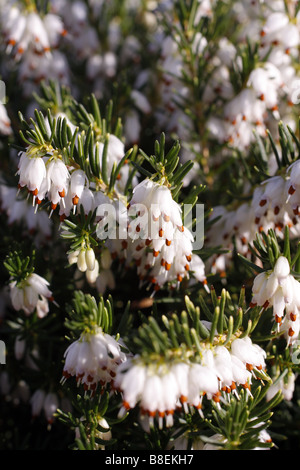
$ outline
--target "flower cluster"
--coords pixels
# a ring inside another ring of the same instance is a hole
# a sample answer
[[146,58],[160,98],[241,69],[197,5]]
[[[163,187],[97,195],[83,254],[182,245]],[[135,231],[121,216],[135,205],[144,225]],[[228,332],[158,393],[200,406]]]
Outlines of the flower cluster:
[[174,201],[170,189],[166,186],[155,182],[147,178],[134,188],[132,197],[129,204],[128,215],[129,220],[128,231],[128,237],[122,244],[125,257],[129,260],[133,259],[137,267],[137,272],[141,280],[151,284],[157,290],[167,283],[180,283],[184,278],[188,278],[192,272],[195,278],[206,285],[205,267],[200,257],[193,253],[193,244],[194,238],[191,232],[182,224],[182,212],[178,203]]
[[44,244],[51,239],[52,231],[52,223],[45,211],[40,211],[36,213],[34,208],[28,203],[27,199],[19,196],[17,188],[11,187],[4,183],[0,185],[0,205],[1,209],[7,216],[7,222],[10,227],[15,223],[21,221],[23,224],[23,230],[24,236],[30,234],[34,239],[36,246],[44,245]]
[[266,354],[264,350],[252,342],[248,336],[234,339],[229,347],[221,345],[214,346],[203,343],[201,353],[196,359],[192,353],[190,358],[163,362],[160,358],[146,363],[141,356],[134,356],[119,366],[114,381],[114,387],[122,393],[123,399],[123,405],[120,411],[120,415],[139,404],[141,412],[149,416],[153,426],[154,418],[158,417],[160,426],[165,422],[166,426],[172,426],[174,412],[178,409],[188,413],[189,408],[196,408],[203,417],[203,397],[218,403],[227,398],[229,393],[238,394],[238,387],[241,386],[250,392],[252,378],[256,377],[255,373],[262,370],[266,367],[265,360]]
[[95,391],[98,385],[104,386],[112,381],[116,373],[116,370],[119,364],[126,360],[126,356],[121,350],[120,344],[111,336],[103,332],[100,327],[95,327],[94,331],[83,333],[78,340],[72,343],[64,353],[65,361],[63,372],[63,383],[68,378],[75,376],[78,385],[83,384],[85,390]]
[[290,268],[288,260],[284,256],[280,256],[277,261],[272,271],[268,272],[263,272],[257,275],[254,281],[252,289],[253,296],[250,306],[253,307],[257,305],[265,309],[272,307],[275,320],[279,327],[280,331],[284,332],[287,338],[288,344],[292,343],[298,335],[300,330],[299,312],[300,300],[300,284],[290,273]]
[[35,273],[32,273],[25,279],[18,283],[15,280],[10,283],[10,294],[12,305],[16,311],[23,310],[28,315],[32,313],[36,310],[38,316],[43,317],[48,313],[48,302],[53,300],[52,293],[49,288],[49,283],[47,280]]
[[[48,12],[42,15],[37,11],[32,2],[28,2],[28,6],[22,5],[21,2],[10,2],[1,2],[0,6],[1,14],[1,25],[2,37],[6,47],[6,53],[13,57],[14,61],[20,64],[18,70],[18,78],[25,94],[29,96],[38,83],[46,77],[51,79],[61,79],[65,84],[69,83],[69,67],[66,59],[63,53],[57,50],[62,38],[67,34],[62,18],[58,15],[51,12]],[[14,70],[12,63],[9,69]]]
[[[288,226],[290,230],[290,237],[296,240],[299,236],[300,230],[299,211],[300,203],[298,177],[299,171],[299,161],[297,160],[288,166],[284,174],[277,175],[270,177],[254,188],[250,203],[243,203],[231,209],[220,206],[215,207],[210,220],[216,220],[211,229],[207,231],[206,238],[208,245],[215,246],[222,245],[232,249],[232,240],[235,239],[239,252],[246,256],[249,254],[248,244],[252,242],[255,238],[256,233],[261,232],[267,233],[269,229],[273,229],[279,238],[283,237],[284,227]],[[230,254],[216,256],[212,261],[214,263],[213,272],[225,272],[230,263]]]

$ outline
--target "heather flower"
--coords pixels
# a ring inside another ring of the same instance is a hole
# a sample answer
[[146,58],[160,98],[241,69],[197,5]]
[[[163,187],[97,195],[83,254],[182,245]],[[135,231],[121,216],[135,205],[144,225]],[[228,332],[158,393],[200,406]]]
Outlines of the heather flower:
[[105,385],[111,382],[115,374],[116,369],[119,364],[126,360],[126,356],[121,350],[120,345],[111,335],[105,334],[99,326],[89,333],[82,333],[79,339],[72,343],[67,349],[64,354],[65,362],[63,372],[63,381],[74,375],[78,384],[83,384],[86,390],[95,390],[98,384]]
[[23,310],[28,315],[34,312],[34,310],[39,306],[39,301],[44,299],[52,300],[52,293],[49,289],[49,282],[40,276],[34,273],[32,273],[24,280],[17,284],[16,280],[10,283],[10,293],[12,304],[15,310]]

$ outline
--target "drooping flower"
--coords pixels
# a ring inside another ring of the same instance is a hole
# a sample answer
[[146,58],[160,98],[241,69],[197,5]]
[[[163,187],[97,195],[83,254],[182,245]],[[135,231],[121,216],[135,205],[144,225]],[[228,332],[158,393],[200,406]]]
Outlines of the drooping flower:
[[214,346],[204,342],[202,346],[201,354],[193,353],[186,357],[182,354],[182,360],[178,359],[179,353],[175,354],[176,358],[167,360],[161,357],[146,361],[139,355],[134,356],[118,366],[113,384],[116,389],[122,393],[123,401],[119,414],[121,415],[138,405],[142,414],[146,414],[149,418],[149,423],[151,427],[156,417],[160,427],[173,425],[173,416],[175,412],[189,413],[192,408],[198,410],[200,416],[204,417],[203,400],[212,400],[218,405],[227,398],[228,394],[233,393],[238,397],[238,387],[242,387],[250,394],[251,380],[256,378],[255,371],[262,371],[265,367],[265,351],[253,343],[248,336],[242,339],[236,337],[228,347],[221,344]]
[[[272,307],[275,321],[286,330],[290,340],[299,329],[298,325],[299,321],[300,293],[300,284],[290,273],[290,268],[288,260],[284,256],[280,256],[276,262],[273,271],[263,272],[257,275],[254,281],[252,289],[253,296],[252,297],[251,307],[257,305],[266,308]],[[295,329],[290,325],[286,328],[287,323],[293,323]],[[284,318],[285,323],[281,324]]]
[[126,360],[126,356],[121,350],[120,344],[111,336],[103,332],[100,327],[96,327],[93,332],[82,333],[79,339],[72,343],[67,349],[64,354],[65,362],[63,370],[63,382],[71,376],[75,376],[78,384],[83,384],[85,389],[93,391],[96,390],[98,384],[105,385],[113,380],[117,366]]
[[12,304],[16,311],[23,310],[28,315],[34,312],[34,310],[38,307],[41,300],[45,302],[53,299],[52,292],[49,288],[49,282],[45,279],[35,273],[31,273],[26,279],[17,284],[17,282],[13,280],[10,284],[10,293]]
[[122,244],[124,256],[128,262],[134,261],[140,280],[153,286],[154,291],[169,283],[173,283],[177,285],[185,278],[189,278],[192,272],[194,277],[205,284],[206,278],[204,271],[204,264],[200,258],[193,254],[193,248],[194,236],[182,223],[182,211],[179,205],[173,198],[169,188],[146,178],[134,188],[128,211],[129,222],[128,227],[128,237]]

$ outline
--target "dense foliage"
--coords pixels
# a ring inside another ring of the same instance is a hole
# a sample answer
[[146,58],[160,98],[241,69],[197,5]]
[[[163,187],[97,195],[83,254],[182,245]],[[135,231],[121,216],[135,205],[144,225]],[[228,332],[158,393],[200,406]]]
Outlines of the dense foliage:
[[299,95],[300,4],[295,0],[109,0],[20,0],[0,1],[1,44],[0,57],[0,134],[1,138],[0,195],[1,290],[0,295],[0,444],[2,450],[209,450],[298,449],[300,444],[299,381],[300,283],[300,178]]

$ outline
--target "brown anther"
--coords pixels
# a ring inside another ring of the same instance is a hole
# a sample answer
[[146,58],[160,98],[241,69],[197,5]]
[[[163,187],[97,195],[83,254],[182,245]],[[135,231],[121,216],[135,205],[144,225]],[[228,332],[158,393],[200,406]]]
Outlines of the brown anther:
[[183,403],[187,402],[187,397],[183,395],[181,395],[180,398],[181,403]]
[[297,315],[296,317],[296,313],[295,315],[292,311],[290,314],[290,317],[291,321],[296,321]]
[[123,406],[126,410],[130,410],[130,405],[127,403],[129,402],[123,401],[122,406],[123,404]]
[[166,271],[169,271],[171,267],[171,263],[165,263],[165,267]]
[[296,189],[291,185],[288,190],[288,194],[293,195],[295,193]]
[[73,205],[77,205],[79,201],[79,198],[76,194],[72,199],[72,201]]
[[294,330],[290,327],[288,331],[288,335],[291,337],[295,334]]
[[166,245],[169,246],[171,245],[171,241],[166,239]]
[[280,207],[278,206],[277,205],[274,209],[274,214],[277,215],[278,215],[278,214],[280,211]]
[[213,398],[214,402],[219,403],[220,401],[220,393],[219,391],[213,395]]
[[267,200],[266,199],[262,199],[259,204],[262,208],[267,202]]
[[249,389],[250,391],[250,386],[248,382],[246,382],[246,383],[242,385],[244,389]]
[[185,266],[185,270],[188,271],[189,271],[190,267],[187,263]]
[[263,305],[263,309],[267,309],[269,305],[269,301],[267,300]]
[[152,240],[151,239],[147,239],[145,242],[146,246],[149,246],[151,244]]
[[190,255],[186,255],[186,258],[188,262],[191,262],[192,258],[192,256]]
[[59,196],[63,198],[64,196],[65,198],[65,191],[63,188],[63,190],[59,192]]
[[247,370],[251,372],[253,369],[254,368],[252,364],[246,363],[246,366]]
[[125,240],[123,240],[122,243],[122,248],[125,249],[127,248],[128,244],[129,243]]
[[181,275],[178,274],[177,276],[177,280],[178,282],[182,282],[183,279]]
[[156,257],[159,255],[159,251],[155,251],[153,248],[153,256]]
[[159,230],[159,237],[163,237],[164,232],[162,228]]
[[140,232],[141,229],[139,224],[138,226],[137,224],[136,228],[136,232]]

